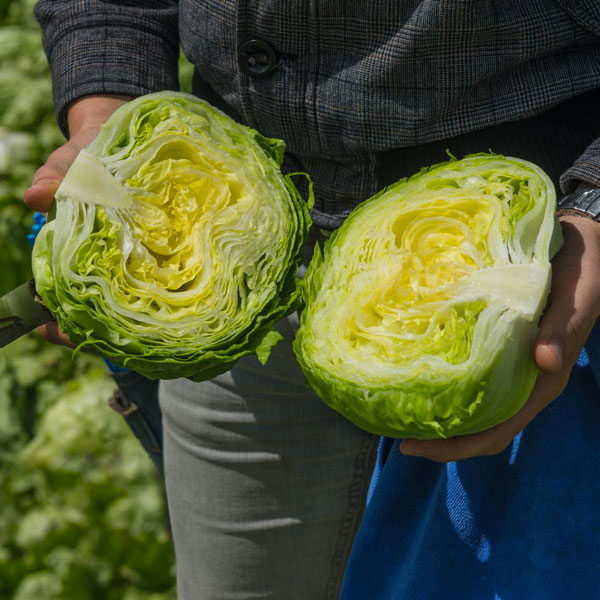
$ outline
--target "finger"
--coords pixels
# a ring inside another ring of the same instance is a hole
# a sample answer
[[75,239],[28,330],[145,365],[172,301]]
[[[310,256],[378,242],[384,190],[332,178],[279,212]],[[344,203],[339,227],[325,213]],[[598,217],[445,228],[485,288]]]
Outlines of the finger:
[[51,159],[57,153],[53,153],[46,164],[37,170],[33,178],[32,184],[26,191],[24,197],[24,202],[28,208],[42,212],[47,212],[51,209],[56,191],[65,175],[68,168],[68,165],[63,165],[60,159]]
[[400,453],[410,456],[419,456],[435,462],[443,463],[466,459],[475,456],[480,456],[496,454],[502,452],[518,431],[513,432],[512,426],[507,425],[496,427],[487,431],[444,439],[430,440],[423,440],[405,439],[399,446]]
[[70,340],[61,330],[57,322],[53,321],[38,327],[38,331],[42,337],[53,344],[62,345],[72,348],[76,347]]
[[600,237],[600,226],[592,222],[586,223],[580,218],[581,223],[564,223],[565,245],[555,260],[553,267],[553,280],[551,293],[545,314],[540,323],[540,330],[534,345],[534,355],[537,366],[545,373],[556,374],[565,368],[570,368],[590,331],[598,312],[598,289],[600,282],[598,267],[600,256],[596,246],[589,241],[595,236]]
[[81,144],[77,141],[71,140],[51,154],[44,165],[37,170],[33,178],[31,187],[25,192],[24,199],[25,203],[30,209],[42,212],[48,212],[51,208],[54,200],[54,196],[57,189],[80,150]]
[[411,456],[420,456],[436,462],[449,462],[466,459],[475,456],[488,456],[498,454],[505,450],[515,436],[533,420],[535,416],[562,392],[568,379],[568,372],[555,375],[543,375],[539,377],[528,400],[521,410],[508,420],[490,429],[481,432],[444,439],[426,440],[404,439],[399,448],[401,453]]
[[38,212],[49,212],[52,207],[54,200],[54,196],[60,184],[60,180],[47,179],[49,180],[40,180],[25,191],[24,200],[27,207]]

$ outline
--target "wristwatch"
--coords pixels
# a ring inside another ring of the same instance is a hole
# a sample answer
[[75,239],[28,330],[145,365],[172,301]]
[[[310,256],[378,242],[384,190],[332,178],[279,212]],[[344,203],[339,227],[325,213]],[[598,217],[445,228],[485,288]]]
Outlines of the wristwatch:
[[558,216],[569,214],[590,218],[600,223],[600,188],[594,188],[588,187],[586,188],[581,188],[561,198],[558,203],[557,212]]

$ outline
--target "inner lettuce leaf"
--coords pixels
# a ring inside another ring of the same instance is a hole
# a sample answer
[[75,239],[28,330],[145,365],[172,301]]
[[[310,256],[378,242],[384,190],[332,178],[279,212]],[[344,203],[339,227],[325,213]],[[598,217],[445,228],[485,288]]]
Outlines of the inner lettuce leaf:
[[540,168],[524,160],[489,154],[478,154],[436,165],[387,188],[357,207],[325,244],[324,255],[317,247],[304,281],[306,305],[293,347],[309,383],[326,403],[365,430],[392,437],[439,438],[485,430],[509,418],[523,406],[538,376],[531,349],[549,290],[551,275],[550,259],[562,244],[561,230],[555,218],[556,196],[552,182]]
[[135,99],[115,111],[91,145],[79,154],[56,193],[56,216],[39,232],[33,252],[33,267],[37,292],[71,339],[81,347],[95,348],[111,361],[153,378],[187,377],[200,381],[225,371],[243,355],[255,353],[263,363],[280,336],[272,327],[275,322],[299,307],[301,295],[295,272],[299,264],[301,247],[310,227],[309,209],[312,201],[304,202],[289,176],[280,172],[285,144],[239,124],[205,102],[185,93],[160,92]]

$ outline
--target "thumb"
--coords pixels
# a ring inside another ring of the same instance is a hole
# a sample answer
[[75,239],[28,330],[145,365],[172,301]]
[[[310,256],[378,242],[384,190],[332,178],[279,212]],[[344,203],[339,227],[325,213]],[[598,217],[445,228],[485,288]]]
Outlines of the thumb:
[[553,327],[554,323],[548,318],[544,318],[543,323],[547,326],[541,329],[535,343],[534,352],[535,362],[540,370],[549,374],[557,374],[561,372],[563,366],[565,350],[564,338]]
[[67,171],[92,133],[85,132],[85,135],[75,136],[70,140],[50,154],[45,164],[36,171],[31,186],[26,190],[24,198],[25,203],[29,208],[42,212],[48,212],[51,208],[54,200],[54,196]]
[[[588,224],[582,229],[578,224],[564,223],[565,244],[554,261],[552,287],[545,313],[540,323],[540,330],[534,344],[534,358],[539,369],[548,374],[559,374],[565,366],[571,367],[584,343],[597,315],[599,277],[595,253],[590,251],[589,232],[584,229]],[[580,217],[578,221],[586,221]],[[599,227],[593,222],[593,227]],[[593,235],[598,235],[599,229]]]
[[39,180],[35,182],[25,191],[24,200],[25,203],[28,208],[42,212],[48,212],[52,205],[54,196],[60,184],[60,180],[57,176],[56,178],[51,178]]
[[42,212],[47,212],[51,209],[56,191],[64,177],[66,172],[76,156],[76,152],[67,143],[52,153],[44,165],[38,169],[34,176],[31,186],[26,191],[24,197],[24,202],[28,208]]

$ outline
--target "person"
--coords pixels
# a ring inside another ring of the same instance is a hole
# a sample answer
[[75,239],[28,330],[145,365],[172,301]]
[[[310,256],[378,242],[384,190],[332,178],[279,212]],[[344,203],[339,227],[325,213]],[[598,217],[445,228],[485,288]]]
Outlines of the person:
[[[491,150],[532,160],[546,170],[565,194],[600,185],[600,16],[596,0],[532,0],[526,3],[435,0],[348,0],[341,2],[198,0],[40,0],[35,9],[51,68],[58,123],[69,140],[39,169],[24,200],[31,208],[47,211],[58,183],[80,149],[90,142],[109,115],[129,98],[161,89],[176,89],[179,44],[195,67],[194,92],[240,121],[287,142],[289,168],[306,170],[314,180],[316,204],[312,214],[315,232],[335,230],[354,206],[388,183],[444,158],[447,147],[456,155]],[[221,598],[334,599],[340,595],[345,566],[360,520],[378,445],[378,438],[360,431],[327,409],[305,384],[289,346],[298,322],[294,315],[278,325],[285,338],[263,369],[255,359],[243,358],[229,373],[199,385],[186,380],[161,381],[166,482],[177,562],[178,593],[181,600]],[[493,490],[497,470],[484,464],[502,456],[520,430],[542,429],[533,440],[559,435],[537,415],[560,395],[598,314],[600,286],[600,226],[593,215],[562,215],[565,244],[553,263],[552,293],[532,352],[541,373],[527,405],[510,420],[485,432],[443,440],[397,442],[408,483],[422,487],[419,503],[434,497],[440,507],[439,479],[421,474],[443,465],[482,464],[467,501],[481,509]],[[483,598],[480,588],[459,589],[450,582],[434,591],[402,585],[429,579],[427,557],[415,561],[422,540],[434,536],[444,513],[393,531],[402,537],[403,569],[391,565],[394,598]],[[560,486],[548,479],[536,478],[528,500],[539,513]],[[583,487],[573,508],[588,507],[598,499],[585,493],[586,470],[571,464]],[[46,326],[43,333],[50,341],[68,342],[56,327]],[[585,429],[591,457],[599,444],[598,432]],[[535,453],[537,472],[553,468],[540,452]],[[372,570],[360,571],[360,551],[354,565],[356,574],[376,577]],[[557,523],[551,519],[535,525],[553,528]],[[412,498],[394,489],[408,507]]]

